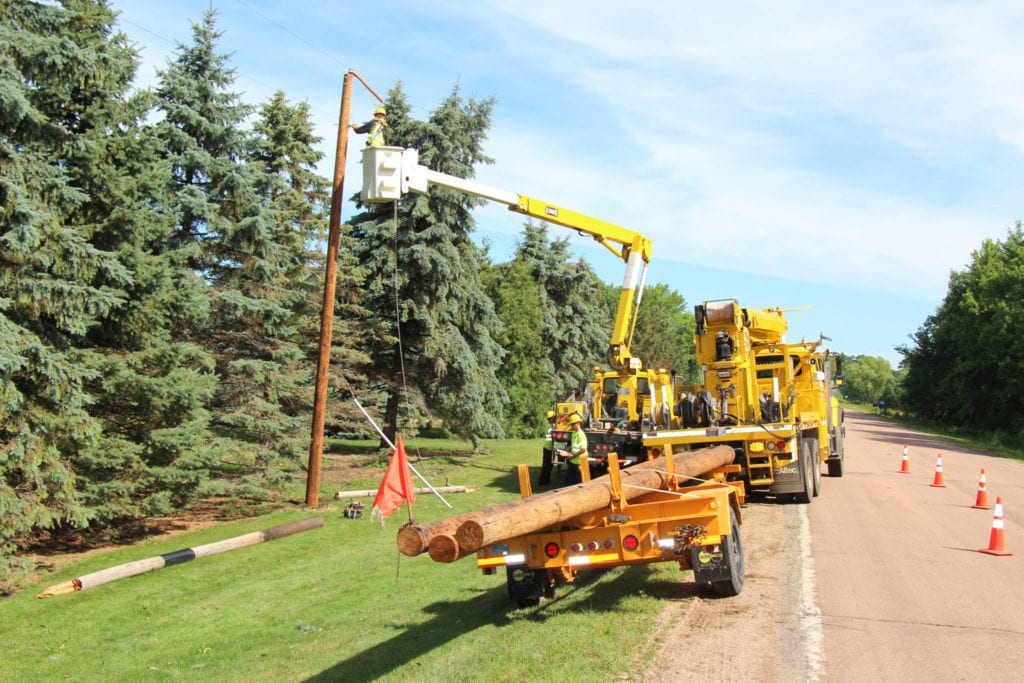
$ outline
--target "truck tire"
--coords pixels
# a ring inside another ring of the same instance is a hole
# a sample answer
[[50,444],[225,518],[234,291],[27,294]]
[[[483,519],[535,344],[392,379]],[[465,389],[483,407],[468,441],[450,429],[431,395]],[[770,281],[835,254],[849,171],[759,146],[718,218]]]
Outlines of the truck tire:
[[728,579],[711,582],[713,592],[719,596],[730,597],[738,595],[742,590],[745,579],[745,562],[738,520],[735,511],[730,508],[730,533],[723,543],[723,551],[729,559],[730,575]]
[[834,457],[827,462],[828,468],[828,473],[830,477],[842,477],[844,466],[844,443],[842,431],[840,430],[832,438],[834,445],[832,452]]
[[816,498],[820,494],[821,488],[821,465],[819,443],[817,439],[809,439],[810,444],[809,449],[812,455],[813,471],[813,494]]
[[803,490],[794,495],[794,500],[800,504],[811,504],[813,497],[813,467],[810,456],[808,439],[801,439],[798,463],[799,470],[803,486]]

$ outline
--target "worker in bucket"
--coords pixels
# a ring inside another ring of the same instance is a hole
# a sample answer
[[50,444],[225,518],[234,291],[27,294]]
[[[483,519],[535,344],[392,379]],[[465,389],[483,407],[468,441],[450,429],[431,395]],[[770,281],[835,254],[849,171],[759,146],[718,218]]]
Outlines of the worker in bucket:
[[366,147],[380,147],[385,145],[384,131],[388,125],[386,121],[386,111],[384,107],[379,107],[375,109],[373,119],[359,126],[353,124],[350,126],[356,134],[369,134],[366,143]]
[[544,486],[549,485],[553,466],[553,433],[556,423],[556,413],[550,409],[546,414],[548,425],[543,446],[542,461],[541,470],[538,481],[538,486]]
[[579,414],[573,414],[569,419],[571,433],[568,450],[558,450],[558,456],[568,459],[568,469],[566,481],[567,485],[582,483],[580,467],[581,458],[587,457],[587,437],[583,430],[582,419]]

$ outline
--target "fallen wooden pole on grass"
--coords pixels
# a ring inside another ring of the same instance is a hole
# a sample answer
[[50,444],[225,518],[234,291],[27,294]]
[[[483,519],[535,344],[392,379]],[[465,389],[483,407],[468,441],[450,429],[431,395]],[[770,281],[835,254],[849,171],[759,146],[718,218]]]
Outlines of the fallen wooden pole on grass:
[[320,517],[311,517],[217,542],[184,549],[158,556],[123,564],[79,577],[51,587],[38,594],[36,598],[44,598],[83,590],[176,564],[276,539],[317,528],[322,527],[324,520]]
[[[397,541],[400,552],[412,556],[427,550],[434,561],[449,563],[475,552],[486,545],[542,530],[609,506],[613,500],[610,477],[606,475],[583,484],[557,489],[428,524],[407,526],[400,529]],[[667,490],[671,479],[696,478],[703,474],[732,463],[736,452],[730,447],[725,445],[678,453],[673,456],[675,476],[666,473],[666,459],[660,458],[637,464],[621,471],[623,495],[627,501],[648,494],[651,489]]]
[[[480,488],[476,485],[452,485],[431,488],[425,487],[418,487],[414,488],[414,494],[426,494],[435,492],[442,493],[464,493],[475,492]],[[338,491],[335,495],[335,499],[353,498],[362,497],[371,497],[376,495],[379,489],[369,489],[366,490]]]

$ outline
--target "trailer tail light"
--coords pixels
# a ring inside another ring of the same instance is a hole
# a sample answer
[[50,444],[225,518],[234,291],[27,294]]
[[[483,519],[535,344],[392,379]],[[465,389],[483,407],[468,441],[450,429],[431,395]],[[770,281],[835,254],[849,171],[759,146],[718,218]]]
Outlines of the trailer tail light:
[[637,550],[639,546],[639,538],[632,534],[626,536],[623,540],[623,545],[625,549],[632,552]]
[[584,546],[580,543],[574,543],[569,546],[570,551],[575,552],[582,552]]
[[590,541],[587,545],[587,549],[591,551],[597,550],[600,546],[599,545],[596,541]]
[[661,449],[656,447],[651,449],[650,454],[653,458],[657,458],[661,456]]
[[610,540],[605,540],[601,546],[605,549],[612,549],[616,546],[614,541],[609,539]]
[[558,556],[561,551],[560,547],[557,543],[553,542],[548,542],[544,548],[545,555],[549,558],[554,558]]

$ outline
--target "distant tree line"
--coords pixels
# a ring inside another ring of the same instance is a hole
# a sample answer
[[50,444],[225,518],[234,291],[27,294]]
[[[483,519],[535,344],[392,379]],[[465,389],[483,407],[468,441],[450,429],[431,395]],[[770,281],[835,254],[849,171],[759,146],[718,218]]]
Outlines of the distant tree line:
[[1018,408],[1024,401],[1024,272],[1024,226],[1019,220],[1008,232],[1005,240],[987,239],[973,254],[966,270],[951,272],[947,292],[940,306],[911,337],[911,343],[896,348],[903,357],[899,370],[893,370],[888,361],[881,357],[865,356],[845,357],[843,367],[843,392],[850,401],[876,404],[883,401],[890,407],[971,435],[1018,449],[1024,447],[1024,415]]
[[905,377],[902,388],[906,407],[921,416],[971,432],[994,434],[1004,443],[1020,448],[1024,443],[1024,413],[1019,409],[1024,403],[1024,238],[1024,226],[1019,220],[1003,240],[988,239],[974,252],[966,270],[951,273],[947,293],[941,305],[912,336],[913,343],[899,349],[904,356]]
[[[315,169],[321,160],[308,106],[279,92],[257,107],[232,90],[235,76],[211,10],[193,25],[190,43],[179,45],[150,91],[132,86],[140,62],[107,0],[63,0],[58,3],[0,0],[0,590],[27,568],[17,551],[36,535],[101,530],[186,508],[202,496],[266,497],[302,475],[308,443],[322,295],[329,184]],[[384,207],[366,206],[345,225],[338,269],[328,422],[331,432],[366,437],[374,434],[347,395],[354,394],[392,433],[434,420],[466,439],[539,436],[550,404],[578,386],[605,354],[612,319],[603,285],[587,262],[570,256],[567,237],[549,237],[547,225],[527,222],[513,260],[497,264],[473,240],[475,198],[435,188]],[[388,92],[389,144],[419,148],[421,164],[465,178],[490,161],[483,151],[495,100],[463,98],[457,86],[424,121],[414,118],[400,82]],[[671,348],[686,336],[685,300],[662,286],[644,323],[651,349]],[[687,365],[686,353],[657,359]]]

